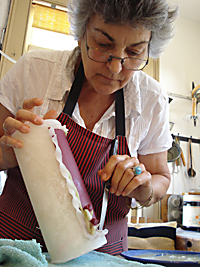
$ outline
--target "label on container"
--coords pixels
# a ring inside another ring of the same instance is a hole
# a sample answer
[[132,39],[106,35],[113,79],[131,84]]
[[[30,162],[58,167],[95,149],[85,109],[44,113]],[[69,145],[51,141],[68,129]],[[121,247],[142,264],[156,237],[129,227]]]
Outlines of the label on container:
[[200,195],[192,195],[188,194],[184,195],[183,196],[183,212],[182,223],[184,226],[191,227],[200,227]]

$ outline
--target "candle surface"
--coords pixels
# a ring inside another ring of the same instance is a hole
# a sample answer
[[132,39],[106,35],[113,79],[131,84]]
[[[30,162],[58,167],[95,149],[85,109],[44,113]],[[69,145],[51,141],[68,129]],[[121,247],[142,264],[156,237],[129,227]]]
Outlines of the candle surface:
[[62,162],[57,161],[60,156],[62,160],[62,154],[52,141],[48,127],[65,130],[57,120],[45,120],[43,124],[39,126],[29,123],[31,129],[29,134],[23,134],[19,132],[15,132],[13,136],[24,143],[23,149],[14,149],[24,181],[35,213],[42,233],[52,262],[58,263],[65,262],[77,257],[102,246],[107,242],[105,236],[107,230],[100,231],[98,230],[92,235],[87,232],[85,219],[83,214],[80,209],[80,200],[76,195],[76,189],[68,171]]

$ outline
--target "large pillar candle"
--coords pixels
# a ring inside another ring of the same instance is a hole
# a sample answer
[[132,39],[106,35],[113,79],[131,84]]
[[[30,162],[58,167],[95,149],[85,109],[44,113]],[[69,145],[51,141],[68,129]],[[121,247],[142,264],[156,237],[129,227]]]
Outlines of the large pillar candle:
[[107,230],[101,231],[95,229],[92,234],[87,230],[87,217],[81,209],[81,202],[70,174],[68,170],[62,162],[62,155],[58,145],[57,139],[54,129],[66,129],[56,120],[45,120],[44,124],[39,126],[29,123],[31,129],[29,134],[23,134],[19,132],[14,133],[14,137],[24,143],[23,149],[14,149],[32,205],[34,210],[52,262],[56,263],[65,262],[70,260],[104,245],[107,242],[105,236]]

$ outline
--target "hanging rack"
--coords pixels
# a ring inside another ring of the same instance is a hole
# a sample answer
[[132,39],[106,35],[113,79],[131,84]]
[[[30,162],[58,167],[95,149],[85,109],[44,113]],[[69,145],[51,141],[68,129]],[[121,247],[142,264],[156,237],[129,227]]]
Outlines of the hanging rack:
[[192,100],[192,97],[191,96],[187,96],[173,93],[167,92],[168,96],[170,96],[174,97],[188,100]]
[[200,144],[200,139],[199,139],[192,138],[192,136],[188,137],[178,135],[180,134],[176,135],[172,134],[172,138],[175,139],[175,137],[178,137],[180,141],[182,141],[189,142],[187,141],[191,140],[191,142]]

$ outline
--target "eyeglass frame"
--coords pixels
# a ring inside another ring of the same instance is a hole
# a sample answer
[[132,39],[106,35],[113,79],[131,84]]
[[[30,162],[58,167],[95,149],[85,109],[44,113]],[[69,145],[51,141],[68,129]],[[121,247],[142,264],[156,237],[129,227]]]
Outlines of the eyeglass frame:
[[[86,47],[87,55],[89,59],[95,62],[102,63],[106,63],[111,62],[113,58],[120,59],[121,61],[121,65],[125,68],[129,70],[139,71],[142,70],[148,65],[149,61],[149,49],[151,38],[151,36],[149,42],[148,40],[148,45],[147,60],[143,59],[140,59],[132,57],[126,57],[122,58],[114,56],[113,54],[107,51],[97,48],[93,47],[89,47],[87,43],[87,34],[85,31],[86,43]],[[90,57],[89,57],[88,53],[89,49],[92,49],[104,52],[110,55],[110,57],[109,57],[107,62],[103,62],[95,60]],[[128,58],[134,59],[138,60],[145,61],[146,64],[140,69],[132,69],[128,68],[123,65],[125,60],[126,59]]]

